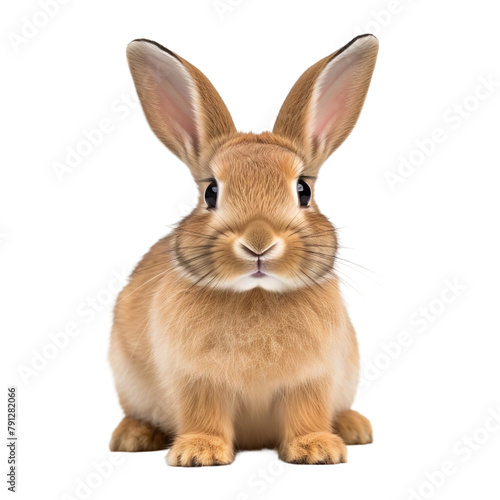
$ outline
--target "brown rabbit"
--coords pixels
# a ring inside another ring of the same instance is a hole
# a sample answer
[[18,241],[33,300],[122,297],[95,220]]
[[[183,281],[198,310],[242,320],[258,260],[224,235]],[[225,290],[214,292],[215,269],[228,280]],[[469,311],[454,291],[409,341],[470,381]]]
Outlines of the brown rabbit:
[[287,462],[313,464],[346,462],[346,444],[363,444],[372,442],[371,422],[351,408],[358,381],[359,357],[355,334],[341,297],[337,277],[333,270],[337,246],[335,229],[314,202],[314,188],[319,167],[350,133],[360,113],[376,61],[378,42],[372,35],[362,35],[308,69],[297,81],[282,106],[272,133],[237,133],[227,108],[207,78],[194,66],[155,42],[139,39],[129,44],[127,54],[132,75],[148,122],[159,139],[189,167],[199,187],[199,204],[171,234],[156,243],[137,266],[116,304],[110,351],[110,357],[120,401],[126,416],[113,433],[110,449],[116,451],[156,450],[172,446],[166,458],[169,465],[194,466],[232,463],[237,449],[278,448],[279,456]]

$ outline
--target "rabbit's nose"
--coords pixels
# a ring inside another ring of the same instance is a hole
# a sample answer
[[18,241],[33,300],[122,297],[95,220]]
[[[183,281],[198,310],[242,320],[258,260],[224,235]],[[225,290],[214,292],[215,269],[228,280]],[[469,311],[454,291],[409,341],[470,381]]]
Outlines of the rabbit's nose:
[[282,248],[284,244],[281,238],[276,235],[268,223],[264,221],[257,220],[248,224],[240,238],[235,242],[236,246],[235,250],[240,256],[248,258],[275,257],[282,253]]
[[267,253],[269,251],[279,243],[276,241],[271,244],[271,245],[264,249],[259,251],[257,251],[251,247],[248,243],[244,241],[240,241],[240,243],[242,250],[250,255],[250,256],[255,257],[260,257]]

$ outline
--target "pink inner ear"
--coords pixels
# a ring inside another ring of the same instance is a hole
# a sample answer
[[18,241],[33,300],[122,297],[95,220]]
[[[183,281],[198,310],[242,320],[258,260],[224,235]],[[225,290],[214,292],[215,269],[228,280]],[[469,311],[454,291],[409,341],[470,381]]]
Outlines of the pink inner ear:
[[180,128],[190,136],[194,143],[198,140],[197,120],[194,108],[195,92],[190,76],[184,66],[172,56],[162,53],[154,53],[149,55],[152,57],[151,66],[155,69],[147,80],[146,85],[157,98],[157,106],[160,113],[170,124],[173,128]]
[[349,56],[338,60],[334,60],[324,69],[319,81],[314,106],[312,125],[312,133],[313,137],[320,138],[332,131],[335,127],[342,119],[347,111],[347,104],[350,97],[349,86],[352,81],[353,72],[349,67],[352,60]]
[[[344,88],[342,91],[333,93],[331,88],[325,95],[321,97],[317,104],[316,117],[314,129],[314,136],[321,137],[330,130],[334,129],[336,123],[338,118],[341,114],[344,107],[344,104],[347,93]],[[335,94],[330,97],[330,93]]]

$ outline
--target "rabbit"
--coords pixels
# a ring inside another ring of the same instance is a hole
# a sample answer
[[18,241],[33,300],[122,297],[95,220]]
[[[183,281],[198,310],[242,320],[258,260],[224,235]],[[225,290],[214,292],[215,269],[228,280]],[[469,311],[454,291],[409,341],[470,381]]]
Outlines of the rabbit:
[[377,58],[378,40],[372,35],[362,35],[310,67],[296,82],[283,103],[271,133],[239,133],[221,97],[201,71],[165,47],[146,39],[133,40],[126,48],[129,66],[146,119],[159,140],[188,166],[199,189],[199,202],[192,212],[142,258],[116,301],[109,355],[120,403],[126,415],[113,433],[110,444],[111,451],[135,452],[169,449],[165,460],[172,466],[203,466],[231,464],[238,450],[277,449],[279,458],[293,464],[335,464],[347,461],[346,445],[372,443],[372,428],[368,419],[351,408],[360,376],[357,338],[345,307],[334,268],[337,248],[336,229],[317,208],[314,196],[317,174],[322,164],[350,133],[361,112]]

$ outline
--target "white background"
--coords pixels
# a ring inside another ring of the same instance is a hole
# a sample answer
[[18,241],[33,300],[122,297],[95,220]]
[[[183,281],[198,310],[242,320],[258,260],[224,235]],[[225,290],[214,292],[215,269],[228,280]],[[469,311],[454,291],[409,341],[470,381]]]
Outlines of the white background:
[[[490,416],[500,412],[498,217],[500,156],[498,151],[500,106],[499,11],[492,1],[415,0],[319,1],[222,0],[219,12],[211,0],[183,1],[68,0],[42,27],[28,29],[27,21],[45,22],[38,1],[3,2],[1,21],[1,77],[0,286],[3,388],[18,385],[18,499],[114,498],[201,498],[223,500],[325,498],[348,499],[499,498],[500,425]],[[109,461],[108,440],[121,415],[106,357],[117,274],[127,274],[151,245],[191,208],[196,190],[187,168],[162,146],[150,130],[139,108],[119,102],[135,96],[125,57],[125,45],[134,38],[149,37],[176,52],[205,72],[224,98],[240,130],[268,130],[288,90],[306,68],[366,30],[379,35],[380,54],[367,101],[355,131],[321,170],[316,197],[321,209],[340,229],[343,257],[369,269],[338,267],[347,283],[343,290],[358,333],[363,364],[363,383],[354,407],[372,419],[375,444],[349,448],[349,463],[335,466],[294,466],[278,461],[275,451],[243,452],[230,467],[185,469],[166,466],[163,452],[120,455],[111,472],[96,473],[94,463]],[[112,129],[73,170],[58,178],[53,168],[105,118]],[[397,173],[402,157],[420,164],[391,190],[386,173]],[[52,336],[71,323],[77,324],[79,334],[68,339],[64,348],[54,351]],[[94,297],[101,310],[92,317],[87,302]],[[430,144],[435,128],[441,129],[441,144]],[[426,143],[428,154],[423,158],[415,141]],[[28,376],[19,373],[34,362],[36,369]],[[481,79],[497,83],[487,93]],[[458,118],[461,106],[469,116]]]

